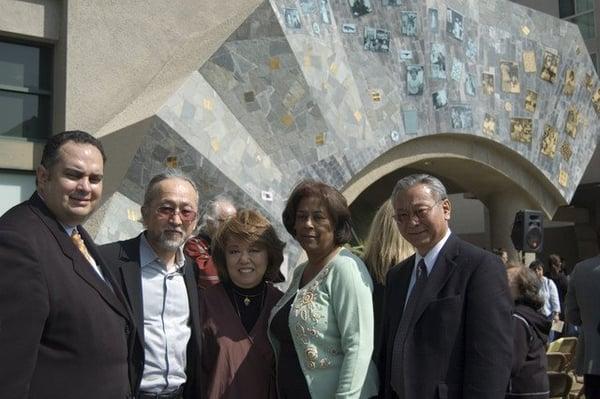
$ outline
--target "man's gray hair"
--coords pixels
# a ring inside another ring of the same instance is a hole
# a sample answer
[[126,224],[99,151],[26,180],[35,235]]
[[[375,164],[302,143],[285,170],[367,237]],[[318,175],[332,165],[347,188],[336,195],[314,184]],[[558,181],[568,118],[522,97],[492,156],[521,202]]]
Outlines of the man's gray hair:
[[225,204],[230,205],[234,208],[236,208],[235,204],[233,200],[229,195],[225,194],[219,194],[212,199],[206,202],[203,206],[203,210],[199,225],[197,229],[201,232],[206,232],[206,227],[209,221],[216,221],[218,214],[218,205]]
[[442,182],[436,177],[426,174],[414,174],[402,178],[396,183],[391,196],[392,203],[395,203],[396,200],[401,193],[416,185],[424,185],[430,189],[435,197],[436,202],[448,198],[446,189]]
[[155,198],[157,193],[156,186],[161,182],[168,179],[175,178],[183,180],[189,183],[193,188],[196,194],[196,205],[199,201],[199,192],[196,183],[189,177],[179,170],[175,169],[166,169],[166,170],[154,176],[150,181],[147,186],[144,196],[144,201],[142,207],[146,209]]

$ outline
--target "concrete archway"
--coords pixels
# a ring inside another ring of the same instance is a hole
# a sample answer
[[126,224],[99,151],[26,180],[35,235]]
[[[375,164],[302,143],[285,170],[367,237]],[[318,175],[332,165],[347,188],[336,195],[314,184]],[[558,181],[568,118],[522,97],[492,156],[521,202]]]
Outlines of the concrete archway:
[[376,159],[348,182],[342,191],[351,204],[366,190],[374,184],[380,184],[390,194],[396,180],[402,176],[417,172],[429,173],[442,179],[451,193],[469,192],[489,209],[491,246],[509,248],[513,253],[514,249],[510,239],[510,233],[515,213],[521,209],[537,209],[543,211],[547,218],[551,218],[557,208],[565,203],[561,195],[538,169],[517,153],[492,141],[465,135],[442,134],[416,138],[393,148]]

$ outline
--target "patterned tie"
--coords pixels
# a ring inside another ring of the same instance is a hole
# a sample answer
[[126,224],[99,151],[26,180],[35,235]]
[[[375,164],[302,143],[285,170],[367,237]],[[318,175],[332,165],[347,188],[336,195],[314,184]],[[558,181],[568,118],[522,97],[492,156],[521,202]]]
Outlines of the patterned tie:
[[73,242],[89,263],[93,265],[95,263],[84,242],[77,230],[78,229],[73,229],[71,236],[71,238]]
[[421,258],[417,266],[415,283],[411,291],[395,336],[392,355],[391,368],[391,379],[390,384],[400,399],[404,398],[404,383],[403,372],[404,346],[409,325],[424,290],[428,277],[427,269],[424,260]]

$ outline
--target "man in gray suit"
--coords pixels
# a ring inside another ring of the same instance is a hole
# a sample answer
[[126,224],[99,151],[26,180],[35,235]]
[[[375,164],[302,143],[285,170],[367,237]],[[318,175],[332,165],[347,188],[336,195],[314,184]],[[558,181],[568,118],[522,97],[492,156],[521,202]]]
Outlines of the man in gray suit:
[[566,316],[566,321],[570,323],[581,327],[581,333],[586,338],[583,352],[583,362],[577,361],[583,366],[585,398],[600,399],[600,333],[598,329],[600,325],[600,255],[577,264],[570,276],[568,289],[565,300]]

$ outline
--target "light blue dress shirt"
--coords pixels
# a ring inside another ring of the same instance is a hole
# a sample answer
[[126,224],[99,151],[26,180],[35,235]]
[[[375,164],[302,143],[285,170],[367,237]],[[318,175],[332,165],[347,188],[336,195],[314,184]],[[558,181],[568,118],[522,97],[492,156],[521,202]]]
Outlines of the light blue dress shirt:
[[176,270],[168,273],[166,266],[158,257],[143,234],[140,240],[140,260],[142,283],[144,323],[144,343],[145,361],[140,390],[145,392],[158,393],[165,393],[174,391],[186,382],[186,351],[191,335],[189,308],[189,302],[183,274],[183,268],[185,261],[182,249],[178,250],[176,256]]

